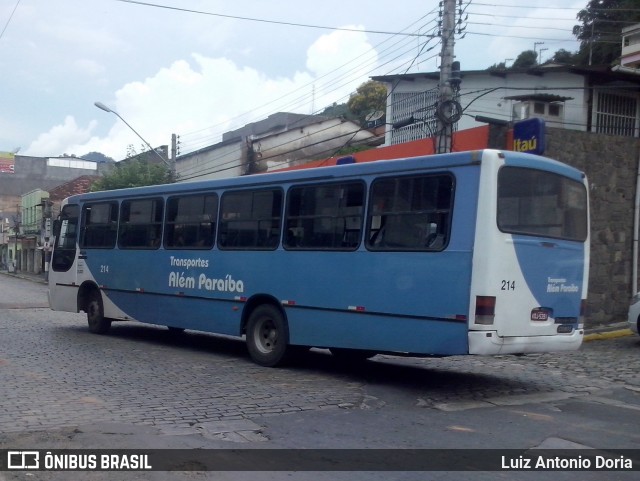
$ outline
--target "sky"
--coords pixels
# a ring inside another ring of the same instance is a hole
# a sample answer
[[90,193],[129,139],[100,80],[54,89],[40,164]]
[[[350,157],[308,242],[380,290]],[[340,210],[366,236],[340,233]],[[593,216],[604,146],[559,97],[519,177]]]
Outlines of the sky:
[[[46,157],[100,152],[119,161],[127,156],[127,150],[144,151],[144,143],[136,133],[153,146],[170,145],[172,133],[178,135],[180,155],[220,142],[222,133],[262,119],[276,112],[321,113],[325,107],[346,102],[351,94],[372,76],[438,71],[441,46],[437,27],[440,0],[404,0],[397,2],[374,0],[326,0],[310,3],[293,0],[148,0],[0,0],[0,151]],[[579,46],[571,32],[577,13],[588,2],[567,0],[462,0],[462,32],[455,36],[454,53],[463,70],[478,70],[506,60],[508,66],[520,52],[536,48],[544,61],[560,48],[575,52]],[[119,115],[98,109],[93,103],[100,101]]]

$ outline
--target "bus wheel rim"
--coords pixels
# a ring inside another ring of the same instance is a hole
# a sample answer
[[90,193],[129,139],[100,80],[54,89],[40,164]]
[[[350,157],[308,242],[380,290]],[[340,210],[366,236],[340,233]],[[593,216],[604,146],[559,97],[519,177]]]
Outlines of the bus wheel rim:
[[278,331],[274,322],[270,319],[264,319],[256,325],[256,341],[257,339],[256,347],[263,353],[271,353],[276,349],[278,338]]

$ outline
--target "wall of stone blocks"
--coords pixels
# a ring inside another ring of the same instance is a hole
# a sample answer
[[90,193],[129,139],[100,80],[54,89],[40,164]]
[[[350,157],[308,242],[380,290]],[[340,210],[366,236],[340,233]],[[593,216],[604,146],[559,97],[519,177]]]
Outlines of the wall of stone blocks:
[[632,250],[635,194],[640,153],[640,139],[551,128],[546,128],[547,146],[545,155],[573,166],[586,172],[590,187],[591,221],[591,257],[588,304],[589,308],[588,325],[606,324],[625,320],[632,292]]

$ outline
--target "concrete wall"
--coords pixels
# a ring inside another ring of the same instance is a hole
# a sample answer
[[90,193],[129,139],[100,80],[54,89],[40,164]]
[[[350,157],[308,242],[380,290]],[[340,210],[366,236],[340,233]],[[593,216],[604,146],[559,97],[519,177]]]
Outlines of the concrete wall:
[[[16,212],[16,205],[20,204],[22,194],[29,192],[35,189],[42,189],[46,191],[82,175],[99,175],[110,168],[109,164],[95,164],[96,170],[70,167],[64,167],[49,165],[48,158],[15,155],[15,173],[0,173],[0,212]],[[82,159],[69,158],[70,161]]]
[[182,156],[176,159],[176,164],[177,182],[185,182],[236,177],[244,174],[247,169],[247,152],[246,143],[243,139],[239,139],[220,143]]

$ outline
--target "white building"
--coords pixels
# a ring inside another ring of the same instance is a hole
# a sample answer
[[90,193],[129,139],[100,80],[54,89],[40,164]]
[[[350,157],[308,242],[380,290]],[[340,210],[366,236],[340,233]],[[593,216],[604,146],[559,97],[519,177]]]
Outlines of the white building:
[[[463,114],[457,125],[458,131],[482,125],[487,122],[510,122],[531,117],[543,117],[548,125],[592,132],[638,137],[640,124],[640,74],[604,66],[580,67],[550,65],[524,69],[505,69],[461,72],[461,81],[458,100]],[[413,122],[403,126],[387,129],[385,144],[391,145],[434,135],[435,125],[434,115],[438,99],[439,72],[409,74],[371,77],[375,80],[386,83],[388,92],[387,122],[392,125],[412,117]]]
[[636,24],[631,26],[627,27],[622,30],[622,42],[621,61],[620,63],[623,68],[632,69],[640,69],[640,24]]
[[362,128],[356,123],[339,118],[334,118],[286,113],[276,113],[262,121],[250,124],[240,129],[224,134],[222,142],[176,158],[176,170],[179,182],[183,182],[230,177],[276,170],[304,163],[310,160],[330,157],[343,147],[364,144],[373,142],[379,144],[380,140],[371,132]]

